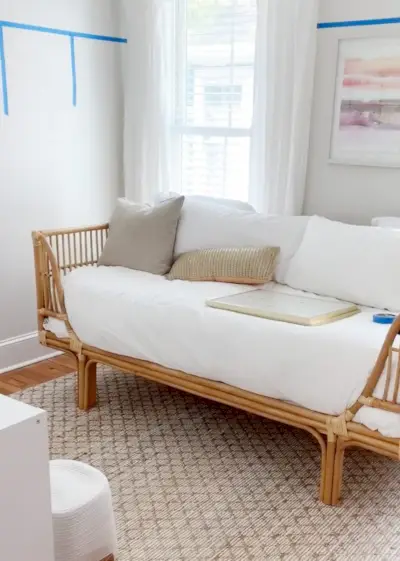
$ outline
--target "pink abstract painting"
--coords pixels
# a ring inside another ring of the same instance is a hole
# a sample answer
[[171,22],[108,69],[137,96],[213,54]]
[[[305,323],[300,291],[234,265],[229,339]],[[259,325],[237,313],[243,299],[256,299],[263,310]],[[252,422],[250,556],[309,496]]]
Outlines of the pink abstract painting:
[[378,165],[400,165],[400,39],[364,39],[362,40],[345,40],[340,42],[339,53],[335,115],[331,151],[331,159],[351,163]]

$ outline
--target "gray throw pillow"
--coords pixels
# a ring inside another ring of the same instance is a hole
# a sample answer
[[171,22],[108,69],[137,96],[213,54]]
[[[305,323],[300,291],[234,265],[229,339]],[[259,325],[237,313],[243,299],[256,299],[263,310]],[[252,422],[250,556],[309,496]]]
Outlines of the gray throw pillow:
[[172,265],[175,240],[177,228],[184,197],[180,196],[166,201],[154,207],[136,205],[122,199],[118,200],[117,206],[111,218],[109,235],[102,254],[98,262],[98,266],[119,266],[160,275],[168,273]]

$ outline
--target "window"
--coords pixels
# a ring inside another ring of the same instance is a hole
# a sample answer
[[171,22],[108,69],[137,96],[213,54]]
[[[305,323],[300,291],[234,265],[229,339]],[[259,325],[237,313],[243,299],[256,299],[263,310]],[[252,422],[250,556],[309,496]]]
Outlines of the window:
[[217,106],[229,104],[240,104],[242,99],[242,86],[240,85],[227,86],[205,85],[204,88],[204,97],[206,105],[217,105]]
[[250,138],[253,103],[253,90],[256,14],[257,0],[175,0],[176,12],[176,26],[174,104],[174,184],[180,186],[181,192],[204,194],[248,200],[248,191]]

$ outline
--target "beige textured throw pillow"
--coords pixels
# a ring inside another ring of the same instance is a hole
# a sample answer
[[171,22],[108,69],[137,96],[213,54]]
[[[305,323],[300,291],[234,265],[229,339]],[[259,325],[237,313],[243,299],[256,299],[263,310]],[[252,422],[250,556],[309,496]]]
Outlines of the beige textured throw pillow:
[[194,281],[212,281],[245,284],[263,284],[272,280],[276,265],[279,248],[272,247],[258,248],[244,248],[208,249],[185,253],[176,260],[167,277],[170,281],[176,279]]
[[122,199],[118,200],[117,206],[110,221],[110,228],[109,235],[102,254],[98,262],[98,266],[119,266],[160,275],[166,274],[171,269],[177,227],[184,199],[182,195],[174,199],[170,199],[155,207],[136,205]]

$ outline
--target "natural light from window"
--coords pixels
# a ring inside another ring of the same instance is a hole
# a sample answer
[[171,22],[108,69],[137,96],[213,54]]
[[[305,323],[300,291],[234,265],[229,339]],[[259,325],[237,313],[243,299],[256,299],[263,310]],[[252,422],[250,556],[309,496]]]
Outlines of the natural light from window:
[[253,89],[257,0],[176,0],[175,96],[174,143],[174,183],[182,193],[200,194],[248,200],[250,136],[253,105]]

